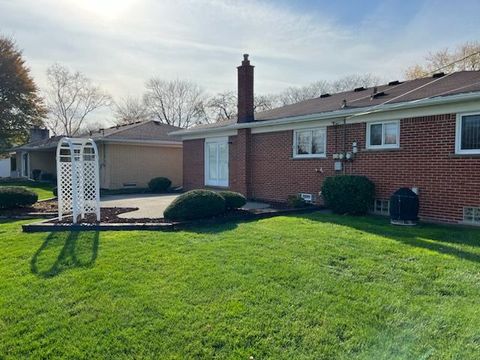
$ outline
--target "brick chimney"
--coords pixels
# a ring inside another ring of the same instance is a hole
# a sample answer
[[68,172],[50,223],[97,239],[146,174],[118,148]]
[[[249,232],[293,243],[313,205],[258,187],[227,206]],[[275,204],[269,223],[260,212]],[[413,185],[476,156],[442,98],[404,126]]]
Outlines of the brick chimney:
[[43,129],[37,126],[33,126],[35,127],[30,128],[29,138],[29,142],[33,142],[43,140],[45,140],[49,138],[49,130],[47,129]]
[[244,123],[254,121],[254,66],[250,65],[250,62],[248,58],[248,53],[243,55],[244,58],[242,62],[241,66],[237,67],[238,75],[238,114],[237,123]]

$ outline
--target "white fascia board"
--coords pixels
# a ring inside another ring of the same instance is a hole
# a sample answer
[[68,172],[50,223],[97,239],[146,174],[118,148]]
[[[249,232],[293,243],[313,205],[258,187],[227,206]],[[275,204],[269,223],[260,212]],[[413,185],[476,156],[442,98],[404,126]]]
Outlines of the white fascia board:
[[196,139],[213,138],[222,137],[235,136],[238,134],[238,130],[229,128],[230,129],[225,129],[228,127],[224,127],[220,129],[217,129],[217,131],[210,131],[214,129],[211,129],[211,130],[207,132],[203,132],[187,133],[184,135],[180,135],[182,138],[182,140],[192,140]]
[[346,119],[347,123],[358,123],[363,122],[394,119],[450,113],[454,113],[460,111],[474,111],[480,109],[480,92],[475,92],[441,97],[427,98],[406,102],[380,105],[364,108],[340,110],[321,113],[259,121],[247,123],[236,123],[220,128],[182,130],[169,133],[173,135],[181,136],[183,140],[204,138],[208,136],[223,136],[219,133],[225,133],[234,131],[238,129],[251,128],[253,133],[269,132],[294,129],[309,126],[323,126]]

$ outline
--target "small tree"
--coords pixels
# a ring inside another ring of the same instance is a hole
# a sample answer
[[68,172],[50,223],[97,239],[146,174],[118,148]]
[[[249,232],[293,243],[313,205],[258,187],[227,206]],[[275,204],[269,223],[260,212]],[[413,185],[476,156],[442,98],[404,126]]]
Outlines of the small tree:
[[0,151],[7,149],[14,144],[23,142],[27,140],[29,128],[34,125],[40,126],[43,122],[46,112],[43,102],[38,93],[38,89],[34,81],[31,76],[20,51],[13,40],[6,37],[0,36]]
[[72,73],[65,67],[58,64],[53,64],[47,71],[47,75],[49,86],[47,93],[47,100],[49,115],[47,124],[54,134],[61,134],[69,136],[74,136],[78,134],[85,124],[87,116],[98,109],[107,106],[111,104],[111,97],[99,87],[93,84],[86,76],[79,72]]

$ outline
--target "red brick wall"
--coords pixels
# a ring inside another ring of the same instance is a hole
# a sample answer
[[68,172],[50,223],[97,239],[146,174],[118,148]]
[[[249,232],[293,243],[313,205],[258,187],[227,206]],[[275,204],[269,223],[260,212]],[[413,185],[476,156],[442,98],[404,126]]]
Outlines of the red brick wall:
[[[345,173],[365,175],[375,182],[378,198],[388,199],[392,192],[401,187],[418,187],[420,191],[420,216],[425,219],[441,221],[462,221],[463,206],[480,206],[480,156],[455,156],[455,114],[406,119],[402,119],[400,126],[400,149],[388,150],[365,150],[366,124],[350,124],[346,127],[347,151],[351,151],[352,142],[357,140],[359,152],[354,161],[345,163]],[[317,196],[324,178],[335,174],[332,153],[343,151],[344,126],[329,126],[327,130],[327,159],[292,159],[293,131],[285,131],[250,135],[249,139],[242,133],[235,137],[230,137],[230,183],[232,189],[246,194],[251,198],[273,201],[285,201],[289,195],[301,192],[313,193]],[[203,186],[203,140],[184,141],[184,182],[187,189]],[[250,148],[247,171],[241,160],[245,148]],[[248,193],[245,189],[243,175],[247,175]],[[201,151],[197,146],[201,143]]]
[[196,189],[204,187],[204,139],[196,139],[194,140],[189,140],[183,141],[183,185],[184,189],[189,190]]

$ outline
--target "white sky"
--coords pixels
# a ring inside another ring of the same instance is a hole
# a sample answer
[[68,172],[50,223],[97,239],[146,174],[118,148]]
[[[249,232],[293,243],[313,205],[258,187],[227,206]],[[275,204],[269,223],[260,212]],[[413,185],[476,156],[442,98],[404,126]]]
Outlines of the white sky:
[[422,60],[426,52],[480,38],[480,1],[457,2],[425,0],[402,6],[402,2],[381,1],[363,13],[361,3],[346,1],[357,7],[348,19],[342,15],[342,9],[325,11],[321,1],[303,3],[299,7],[293,2],[194,0],[161,1],[149,0],[0,0],[0,32],[6,35],[13,35],[24,54],[38,84],[44,88],[46,67],[56,62],[81,71],[112,94],[116,98],[127,95],[140,96],[143,92],[145,80],[153,76],[169,79],[180,78],[195,81],[211,93],[236,89],[236,69],[245,53],[249,53],[256,72],[256,93],[278,92],[291,85],[303,85],[316,80],[329,80],[353,73],[373,73],[389,81],[401,78],[403,71],[408,65]]

